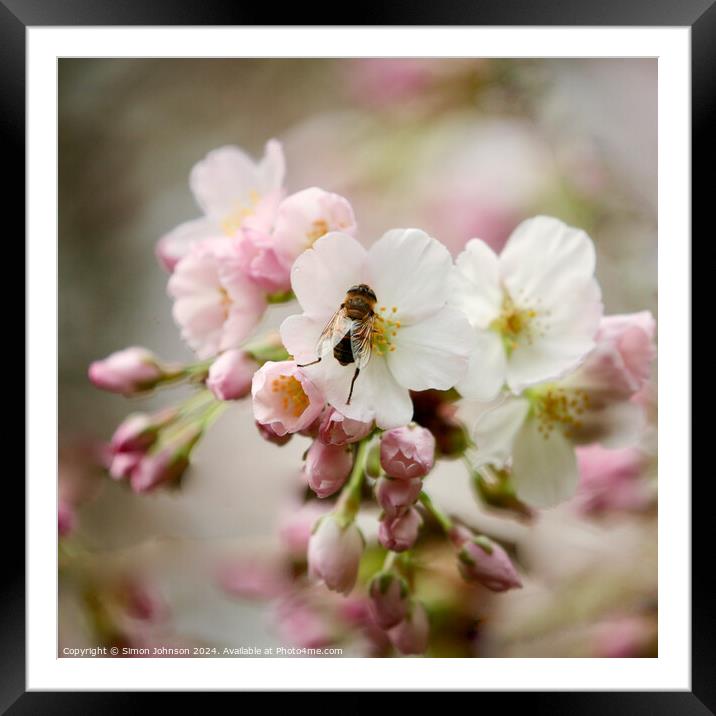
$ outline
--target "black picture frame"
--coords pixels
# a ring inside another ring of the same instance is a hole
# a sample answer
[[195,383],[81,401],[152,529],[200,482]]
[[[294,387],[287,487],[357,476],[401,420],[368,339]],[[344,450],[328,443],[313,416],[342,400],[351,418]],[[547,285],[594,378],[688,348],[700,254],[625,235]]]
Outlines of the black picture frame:
[[[692,221],[706,217],[707,197],[716,157],[706,138],[716,124],[716,0],[603,0],[597,3],[592,0],[443,0],[439,5],[421,0],[396,0],[377,9],[360,4],[370,22],[349,23],[353,25],[608,26],[679,26],[691,28],[692,142],[699,150],[692,153]],[[6,206],[15,208],[20,230],[24,233],[25,219],[19,208],[23,203],[25,168],[25,28],[33,26],[182,25],[262,25],[267,12],[259,8],[246,11],[237,4],[205,0],[0,0],[0,125],[4,160],[13,179],[5,189]],[[707,583],[710,577],[708,548],[710,543],[705,512],[710,504],[706,494],[709,480],[693,483],[692,523],[693,565],[703,565],[692,576],[692,690],[688,692],[660,692],[480,693],[475,706],[484,711],[493,699],[500,709],[517,707],[516,698],[532,713],[567,714],[716,714],[716,610]],[[22,526],[5,518],[4,587],[0,604],[0,713],[19,714],[126,713],[128,707],[135,708],[136,694],[99,692],[81,693],[25,692],[25,558],[19,542]],[[24,500],[23,486],[17,479],[6,479],[5,504],[19,506]],[[306,24],[306,14],[287,7],[285,21],[297,19]],[[166,708],[166,695],[143,694],[144,699]],[[691,475],[677,476],[677,480],[689,480]],[[181,694],[186,708],[189,694]]]

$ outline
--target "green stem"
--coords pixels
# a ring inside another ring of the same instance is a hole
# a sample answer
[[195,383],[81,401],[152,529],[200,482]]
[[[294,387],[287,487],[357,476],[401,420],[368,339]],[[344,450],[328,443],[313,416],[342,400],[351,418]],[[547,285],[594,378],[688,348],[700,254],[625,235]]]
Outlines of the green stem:
[[210,405],[204,414],[201,421],[202,427],[204,430],[208,429],[213,422],[221,415],[228,406],[228,403],[223,401],[216,401],[215,404]]
[[186,399],[179,407],[180,415],[185,416],[215,400],[214,396],[209,390],[203,389]]
[[365,474],[370,438],[365,438],[358,445],[351,474],[348,482],[342,491],[336,510],[336,517],[346,526],[354,521],[356,515],[360,507],[362,485]]
[[422,491],[419,498],[421,502],[425,507],[434,517],[444,530],[447,534],[452,530],[453,526],[452,520],[448,516],[435,506],[428,494],[424,491]]
[[397,552],[388,551],[385,558],[382,569],[381,571],[386,572],[390,571],[392,568],[397,556]]

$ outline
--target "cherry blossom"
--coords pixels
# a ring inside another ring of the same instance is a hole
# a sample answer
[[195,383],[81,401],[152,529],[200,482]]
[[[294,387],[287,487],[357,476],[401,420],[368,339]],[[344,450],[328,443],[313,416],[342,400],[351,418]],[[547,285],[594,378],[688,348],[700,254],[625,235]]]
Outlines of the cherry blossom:
[[374,419],[380,428],[405,426],[411,419],[413,410],[409,390],[448,389],[464,377],[474,338],[463,312],[446,305],[453,266],[449,253],[439,242],[418,229],[397,229],[387,233],[368,250],[352,237],[338,232],[324,236],[298,258],[292,270],[292,288],[305,313],[287,318],[280,327],[284,344],[300,365],[317,360],[317,345],[322,331],[343,302],[347,289],[362,282],[370,286],[376,295],[376,329],[372,341],[372,356],[360,373],[350,404],[346,403],[356,365],[343,366],[328,354],[318,364],[304,368],[324,393],[328,402],[347,418],[368,422]]
[[176,265],[188,252],[191,247],[204,239],[222,236],[234,236],[239,229],[246,227],[258,230],[266,230],[270,228],[283,195],[285,164],[282,146],[277,140],[273,139],[266,144],[264,157],[257,163],[239,147],[225,146],[209,152],[191,171],[189,182],[193,195],[203,213],[202,217],[181,224],[160,239],[156,249],[158,259],[167,270],[172,271]]
[[539,216],[521,223],[513,233],[499,256],[480,239],[472,239],[457,259],[452,304],[462,309],[472,325],[476,339],[467,374],[456,386],[464,397],[485,401],[493,399],[505,383],[516,394],[531,385],[560,377],[575,367],[595,345],[594,337],[602,315],[601,291],[594,277],[595,255],[593,243],[585,232],[569,227],[557,219]]

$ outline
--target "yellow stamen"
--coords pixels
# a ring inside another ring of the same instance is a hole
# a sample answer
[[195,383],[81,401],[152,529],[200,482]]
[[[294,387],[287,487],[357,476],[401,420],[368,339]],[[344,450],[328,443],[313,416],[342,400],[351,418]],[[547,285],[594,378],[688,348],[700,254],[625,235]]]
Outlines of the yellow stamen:
[[282,394],[281,403],[283,410],[289,412],[294,417],[299,417],[305,410],[308,406],[310,401],[303,388],[302,384],[293,376],[280,375],[271,382],[271,392]]
[[306,235],[309,243],[308,244],[309,248],[313,243],[326,234],[329,230],[329,226],[326,220],[322,219],[313,221],[311,230]]
[[583,427],[583,423],[579,418],[590,406],[590,398],[586,391],[579,389],[566,389],[553,385],[549,385],[532,392],[534,414],[538,424],[538,430],[546,440],[556,428],[562,429],[565,436],[569,438],[574,436],[575,432]]

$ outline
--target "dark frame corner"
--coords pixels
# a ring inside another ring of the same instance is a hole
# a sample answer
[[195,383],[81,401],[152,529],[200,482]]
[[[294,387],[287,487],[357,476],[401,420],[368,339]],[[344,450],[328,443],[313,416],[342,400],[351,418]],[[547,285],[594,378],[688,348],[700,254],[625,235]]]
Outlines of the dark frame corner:
[[[693,220],[706,216],[716,156],[706,137],[716,125],[716,0],[644,0],[640,2],[573,0],[566,4],[558,0],[475,0],[471,5],[461,0],[445,0],[438,6],[423,0],[393,4],[370,13],[370,25],[603,25],[684,26],[692,29],[692,140],[699,148],[692,158]],[[3,135],[3,158],[13,166],[13,177],[25,177],[25,30],[27,26],[80,25],[264,25],[261,11],[243,12],[220,0],[126,0],[120,3],[109,0],[0,0],[0,125]],[[485,694],[477,696],[480,709],[485,709],[485,699],[498,698],[504,709],[504,699],[521,699],[532,713],[567,714],[716,714],[716,612],[707,582],[711,571],[703,568],[693,573],[692,692]],[[3,594],[0,630],[4,657],[0,687],[0,714],[123,713],[135,698],[133,694],[25,692],[25,578],[24,555],[18,546],[15,552],[6,549],[4,571],[7,581]],[[704,497],[708,480],[693,484],[693,564],[709,565],[711,555],[705,554],[713,536],[706,531],[705,511],[711,503]],[[7,206],[24,206],[24,181],[11,181],[5,191]],[[24,502],[23,484],[13,479],[5,489],[17,491],[10,505]],[[18,545],[16,525],[7,522],[5,545]],[[18,211],[20,232],[24,233],[24,215]],[[307,24],[302,12],[299,24]]]

